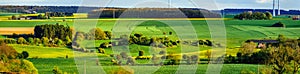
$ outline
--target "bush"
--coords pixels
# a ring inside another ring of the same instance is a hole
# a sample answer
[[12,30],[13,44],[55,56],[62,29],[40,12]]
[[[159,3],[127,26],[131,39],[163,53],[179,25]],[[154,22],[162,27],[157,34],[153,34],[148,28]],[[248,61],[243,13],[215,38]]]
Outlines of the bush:
[[172,35],[174,33],[170,32],[169,31],[169,35]]
[[128,57],[127,60],[126,64],[129,65],[135,65],[135,61],[132,57]]
[[191,64],[192,59],[191,58],[191,57],[185,54],[182,56],[183,60],[185,60],[187,64]]
[[139,56],[144,56],[144,51],[142,50],[139,51]]
[[158,53],[161,55],[165,55],[167,52],[163,50],[162,50]]
[[279,22],[274,24],[270,27],[286,27],[285,24],[281,23],[283,22]]
[[27,42],[23,37],[19,37],[21,38],[18,38],[17,43],[20,44],[27,44]]
[[101,48],[108,48],[109,47],[109,43],[107,42],[105,42],[101,44],[100,47]]
[[22,60],[22,65],[21,66],[23,70],[24,68],[26,72],[30,74],[38,74],[38,70],[34,67],[33,63],[27,60]]
[[144,34],[136,33],[133,35],[138,38],[142,37],[143,35]]
[[148,56],[138,56],[134,59],[139,60],[148,60],[152,57]]
[[29,44],[32,44],[30,45],[34,44],[34,39],[31,37],[29,38],[28,39]]
[[128,57],[127,53],[125,52],[121,52],[120,54],[123,59],[124,57],[124,59]]
[[60,68],[56,66],[55,65],[53,71],[52,69],[53,74],[63,74],[62,70],[58,69]]
[[180,64],[181,56],[179,55],[170,54],[166,57],[166,61],[169,61],[164,65],[179,65]]
[[29,57],[29,53],[26,51],[22,51],[22,53],[20,54],[22,54],[24,59],[28,58]]
[[197,55],[192,55],[191,58],[191,63],[196,64],[199,62],[199,56]]
[[98,48],[98,52],[104,54],[105,54],[105,50],[102,48]]
[[105,32],[101,29],[99,28],[95,28],[91,30],[90,30],[89,34],[92,36],[93,36],[95,37],[91,37],[94,38],[96,40],[103,40],[108,39]]

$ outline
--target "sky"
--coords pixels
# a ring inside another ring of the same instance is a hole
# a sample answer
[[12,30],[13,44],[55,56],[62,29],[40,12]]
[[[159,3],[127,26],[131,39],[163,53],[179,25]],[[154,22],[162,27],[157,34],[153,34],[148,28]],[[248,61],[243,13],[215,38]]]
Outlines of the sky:
[[[140,7],[159,7],[163,8],[168,7],[178,7],[183,8],[190,7],[188,8],[194,7],[207,9],[212,10],[222,9],[229,8],[243,8],[262,9],[272,9],[272,1],[274,0],[171,0],[169,3],[169,0],[0,0],[0,5],[19,5],[42,6],[84,6],[103,7],[133,7],[131,8]],[[296,10],[300,10],[300,0],[280,0],[280,7],[287,10],[291,9]]]

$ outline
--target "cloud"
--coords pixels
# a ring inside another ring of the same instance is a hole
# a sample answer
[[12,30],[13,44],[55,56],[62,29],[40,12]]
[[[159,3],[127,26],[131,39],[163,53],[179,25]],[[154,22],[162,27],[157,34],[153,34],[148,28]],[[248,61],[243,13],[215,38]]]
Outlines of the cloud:
[[272,0],[256,0],[257,3],[268,3],[272,2]]

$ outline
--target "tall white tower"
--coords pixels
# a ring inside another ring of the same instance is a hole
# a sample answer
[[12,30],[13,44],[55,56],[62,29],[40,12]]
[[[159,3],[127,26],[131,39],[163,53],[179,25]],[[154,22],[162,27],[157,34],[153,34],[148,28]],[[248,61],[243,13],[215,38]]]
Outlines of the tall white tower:
[[276,16],[275,9],[275,0],[273,0],[273,16]]
[[278,0],[278,15],[280,15],[280,0]]

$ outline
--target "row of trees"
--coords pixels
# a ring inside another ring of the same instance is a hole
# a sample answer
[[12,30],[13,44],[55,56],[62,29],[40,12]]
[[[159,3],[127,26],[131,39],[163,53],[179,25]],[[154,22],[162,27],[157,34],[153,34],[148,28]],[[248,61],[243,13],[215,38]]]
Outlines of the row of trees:
[[[169,47],[177,46],[180,43],[188,45],[199,46],[199,45],[214,46],[213,42],[209,40],[199,40],[192,42],[194,41],[184,41],[172,40],[167,37],[154,37],[150,38],[139,33],[135,33],[135,34],[129,36],[129,39],[127,35],[122,35],[117,41],[113,42],[105,42],[101,44],[100,44],[99,48],[107,48],[113,46],[123,45],[134,44],[149,46],[158,47],[162,48]],[[221,45],[216,44],[216,45],[221,46]]]
[[253,12],[255,13],[251,12],[246,12],[242,13],[233,17],[236,19],[243,20],[271,20],[273,17],[271,13],[269,12],[261,13],[263,12]]
[[51,17],[62,17],[69,16],[73,16],[73,13],[59,12],[46,12],[45,15]]
[[156,37],[150,38],[146,36],[143,36],[143,34],[135,33],[137,34],[134,34],[128,37],[127,35],[123,35],[117,40],[119,41],[111,42],[105,42],[103,43],[98,47],[103,48],[107,48],[113,46],[133,44],[143,45],[147,46],[151,46],[163,48],[168,47],[177,46],[179,42],[179,41],[170,40],[168,37],[164,37],[158,38]]
[[[143,56],[144,52],[142,51],[139,52],[139,56],[136,57],[136,59],[134,59],[131,57],[125,52],[121,52],[120,54],[112,55],[110,56],[113,57],[112,62],[116,65],[125,65],[123,64],[130,65],[135,65],[135,60],[151,60],[152,64],[155,65],[179,65],[181,60],[184,61],[185,61],[186,64],[198,64],[199,62],[199,56],[197,55],[186,55],[186,54],[182,56],[181,55],[177,55],[170,53],[172,54],[167,54],[166,51],[162,51],[164,50],[160,51],[158,55],[154,54],[151,57]],[[125,61],[127,62],[124,62]]]
[[55,38],[51,40],[45,37],[39,38],[33,38],[31,37],[26,39],[22,37],[20,37],[16,39],[7,38],[5,39],[0,39],[0,43],[13,44],[19,44],[34,45],[40,45],[49,46],[53,46],[55,47],[60,46],[71,45],[72,41],[69,37],[65,37],[67,38],[64,40],[60,40],[62,39]]
[[[184,8],[102,8],[104,9],[95,10],[91,12],[88,13],[88,17],[91,18],[127,18],[205,18],[215,18],[220,17],[220,15],[204,9],[200,9]],[[126,15],[122,15],[125,11],[126,13]],[[101,12],[101,15],[97,14],[100,12]]]
[[76,34],[76,38],[75,36],[76,40],[81,40],[85,39],[89,40],[93,39],[91,40],[104,40],[111,39],[112,35],[113,34],[109,31],[104,31],[100,28],[93,28],[95,29],[91,29],[88,33],[81,32],[77,32]]

